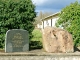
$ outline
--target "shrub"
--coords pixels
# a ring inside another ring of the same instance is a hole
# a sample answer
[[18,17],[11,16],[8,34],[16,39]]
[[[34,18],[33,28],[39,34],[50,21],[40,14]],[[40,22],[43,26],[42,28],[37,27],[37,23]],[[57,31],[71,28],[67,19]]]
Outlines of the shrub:
[[59,17],[60,17],[59,20],[58,19],[56,25],[59,27],[60,26],[67,30],[73,35],[74,45],[76,46],[80,46],[80,5],[77,1],[74,3],[72,3],[68,6],[67,6],[64,8],[62,10]]

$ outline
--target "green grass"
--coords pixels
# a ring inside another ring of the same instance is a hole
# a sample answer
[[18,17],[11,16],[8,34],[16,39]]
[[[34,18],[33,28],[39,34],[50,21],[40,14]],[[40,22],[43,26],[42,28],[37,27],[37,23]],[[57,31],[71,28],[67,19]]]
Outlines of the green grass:
[[42,47],[42,34],[40,30],[38,29],[34,29],[32,33],[33,36],[31,40],[30,41],[30,49],[41,49]]
[[40,30],[38,29],[34,29],[32,33],[33,37],[31,40],[32,41],[42,41],[42,34]]

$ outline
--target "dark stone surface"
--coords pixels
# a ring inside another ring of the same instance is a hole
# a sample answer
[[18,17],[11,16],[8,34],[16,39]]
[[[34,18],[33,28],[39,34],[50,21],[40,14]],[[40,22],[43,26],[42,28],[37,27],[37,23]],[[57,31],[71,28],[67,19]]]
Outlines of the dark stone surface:
[[29,50],[29,42],[28,31],[19,29],[11,29],[13,30],[8,30],[6,34],[6,38],[5,41],[6,39],[5,44],[5,52],[24,52]]

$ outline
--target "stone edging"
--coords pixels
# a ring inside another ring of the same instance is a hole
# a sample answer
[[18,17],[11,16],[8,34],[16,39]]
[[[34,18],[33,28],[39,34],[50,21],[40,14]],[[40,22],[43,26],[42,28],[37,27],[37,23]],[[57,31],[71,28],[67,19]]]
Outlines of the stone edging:
[[80,56],[80,53],[0,53],[0,56]]

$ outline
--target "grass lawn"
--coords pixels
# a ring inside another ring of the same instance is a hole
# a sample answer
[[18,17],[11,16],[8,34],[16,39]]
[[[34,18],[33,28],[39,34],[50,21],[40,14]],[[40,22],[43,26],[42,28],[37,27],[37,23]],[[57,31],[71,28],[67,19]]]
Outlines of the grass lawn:
[[42,48],[42,32],[38,29],[34,29],[32,33],[33,37],[32,37],[30,45],[31,49],[38,49]]
[[32,41],[42,41],[42,32],[38,29],[34,29],[32,33],[33,37],[31,40]]

